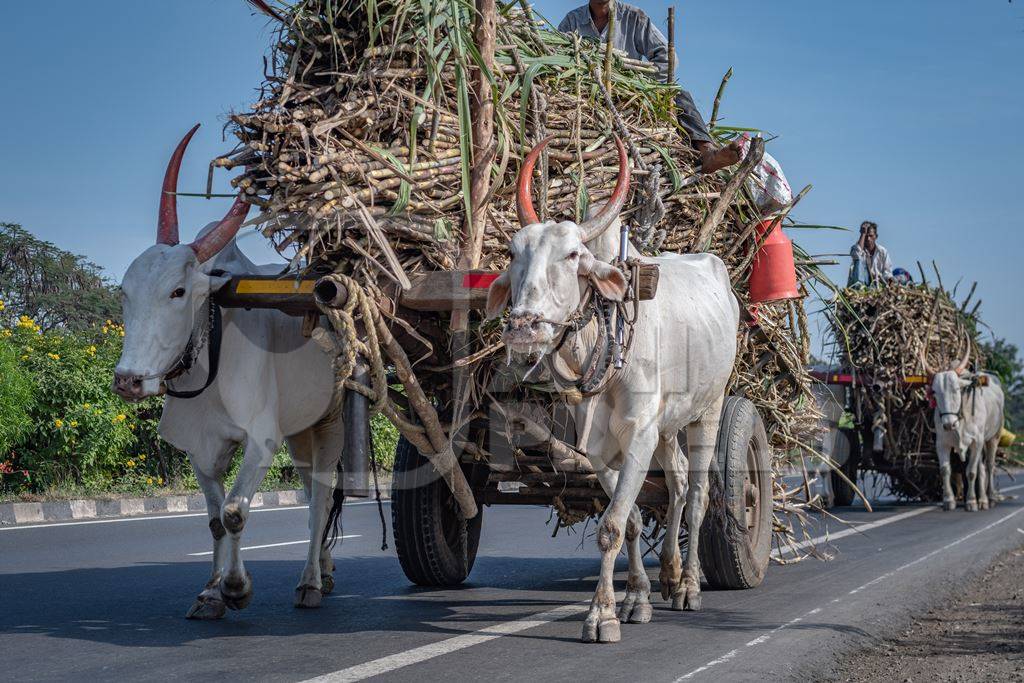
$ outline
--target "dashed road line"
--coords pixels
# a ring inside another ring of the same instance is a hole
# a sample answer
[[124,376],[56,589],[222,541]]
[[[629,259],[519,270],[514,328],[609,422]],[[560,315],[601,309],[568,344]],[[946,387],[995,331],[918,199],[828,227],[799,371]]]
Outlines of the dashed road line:
[[[916,559],[881,575],[862,585],[849,591],[845,597],[854,596],[879,583],[909,568],[926,561],[936,555],[960,544],[1011,519],[1024,511],[1023,507],[1014,511],[985,526],[975,530]],[[817,607],[804,614],[746,643],[743,647],[732,650],[676,679],[676,683],[690,679],[718,665],[735,658],[744,650],[767,642],[773,635],[807,618],[823,611],[825,607]],[[841,602],[844,597],[837,597],[830,601],[829,605]],[[1012,488],[1024,488],[1023,485]]]

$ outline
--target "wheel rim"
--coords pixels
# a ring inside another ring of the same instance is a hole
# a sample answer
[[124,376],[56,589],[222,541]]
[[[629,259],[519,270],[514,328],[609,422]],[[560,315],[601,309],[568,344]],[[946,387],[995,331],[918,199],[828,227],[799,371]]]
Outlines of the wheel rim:
[[746,466],[744,474],[743,488],[746,532],[749,539],[753,542],[760,536],[762,522],[760,513],[761,495],[761,489],[763,474],[759,467],[756,443],[753,439],[747,444],[746,459]]

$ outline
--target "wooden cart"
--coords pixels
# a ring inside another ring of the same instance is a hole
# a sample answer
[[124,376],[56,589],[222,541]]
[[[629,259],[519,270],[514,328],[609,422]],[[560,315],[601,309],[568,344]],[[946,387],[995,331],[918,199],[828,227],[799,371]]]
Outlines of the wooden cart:
[[[472,418],[455,441],[459,463],[478,505],[553,505],[562,521],[576,521],[599,513],[609,503],[585,454],[575,451],[575,429],[564,403],[523,396],[517,383],[496,378],[489,389],[491,404]],[[724,406],[715,458],[711,468],[711,502],[704,520],[699,551],[703,570],[712,588],[743,589],[760,585],[769,561],[772,530],[772,479],[771,456],[764,426],[752,403],[743,398],[729,397]],[[392,492],[393,531],[397,553],[405,574],[415,584],[427,586],[455,585],[464,581],[472,570],[482,529],[483,509],[467,522],[447,484],[412,444],[402,437],[396,451]],[[423,348],[421,343],[408,338],[412,328],[419,337],[438,337],[435,349],[447,348],[437,314],[483,309],[488,286],[497,274],[484,271],[442,271],[413,276],[412,286],[397,297],[397,314],[409,327],[394,325],[395,339],[411,348]],[[304,329],[311,332],[321,316],[315,300],[317,278],[237,276],[215,296],[221,307],[272,308],[305,318]],[[369,449],[356,442],[368,432],[366,398],[350,390],[346,399],[346,420],[363,424],[362,429],[347,423],[345,492],[366,490],[359,476],[368,472]],[[669,497],[662,473],[650,472],[637,502],[652,519],[663,518]],[[425,383],[443,421],[451,418],[452,375]],[[489,459],[483,459],[478,444],[485,444]],[[440,366],[452,359],[438,358]]]

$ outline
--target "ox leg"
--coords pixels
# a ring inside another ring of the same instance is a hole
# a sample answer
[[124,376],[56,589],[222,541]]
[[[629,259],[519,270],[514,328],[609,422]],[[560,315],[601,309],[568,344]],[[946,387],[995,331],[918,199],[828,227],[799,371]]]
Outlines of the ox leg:
[[187,619],[208,620],[219,619],[225,615],[226,607],[220,588],[226,551],[226,533],[220,518],[224,497],[223,477],[235,445],[231,444],[223,448],[219,456],[209,457],[190,453],[189,458],[206,501],[209,524],[213,542],[213,553],[211,577],[186,614]]
[[972,442],[968,449],[968,457],[966,470],[967,484],[967,490],[965,496],[965,509],[972,512],[978,510],[977,489],[980,457],[980,453],[975,443]]
[[615,485],[614,492],[609,492],[611,501],[597,528],[597,543],[602,554],[600,575],[597,589],[583,627],[582,638],[583,642],[617,642],[621,639],[620,624],[616,611],[616,604],[614,592],[614,568],[616,557],[622,546],[629,518],[649,467],[651,455],[657,444],[657,435],[640,433],[629,427],[621,427],[617,430],[622,436],[619,440],[625,457]]
[[648,623],[652,617],[652,609],[649,598],[651,590],[651,585],[643,561],[643,555],[640,546],[640,537],[643,527],[641,516],[638,507],[634,505],[629,514],[626,525],[626,539],[629,569],[624,600],[619,610],[618,615],[619,620],[629,623]]
[[951,476],[950,449],[940,444],[937,450],[938,457],[943,490],[943,508],[948,511],[956,509],[956,498],[951,485]]
[[696,611],[701,609],[700,578],[700,565],[698,551],[700,529],[708,502],[709,470],[715,449],[723,399],[719,398],[707,410],[703,418],[687,426],[687,441],[689,465],[689,485],[685,514],[689,538],[685,566],[681,584],[672,597],[672,608]]
[[263,479],[281,442],[281,438],[274,439],[249,435],[246,442],[242,463],[235,482],[222,509],[221,520],[227,533],[227,545],[228,549],[225,568],[220,587],[227,608],[239,610],[247,607],[252,598],[252,578],[245,569],[241,556],[241,535],[248,517],[252,498]]
[[996,459],[999,440],[999,435],[985,443],[984,452],[985,456],[984,460],[986,464],[988,493],[989,500],[992,505],[1005,499],[998,490],[996,472]]
[[677,438],[661,440],[656,456],[664,472],[669,498],[666,520],[666,529],[660,556],[660,570],[659,579],[662,598],[668,601],[676,593],[681,583],[682,575],[682,564],[679,539],[682,517],[686,496],[687,482],[686,461],[679,447]]
[[980,511],[989,509],[990,505],[988,494],[988,488],[990,483],[986,461],[986,444],[978,441],[975,446],[977,453],[977,487],[978,503]]
[[305,608],[319,607],[323,595],[333,591],[333,562],[328,544],[324,542],[325,530],[333,504],[334,481],[337,465],[343,445],[342,425],[340,419],[334,419],[313,428],[312,449],[312,468],[309,524],[310,538],[307,561],[295,594],[295,606]]

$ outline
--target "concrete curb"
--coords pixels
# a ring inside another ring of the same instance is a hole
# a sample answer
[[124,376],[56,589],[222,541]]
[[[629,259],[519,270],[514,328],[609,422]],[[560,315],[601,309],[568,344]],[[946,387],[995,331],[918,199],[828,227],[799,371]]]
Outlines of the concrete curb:
[[[0,503],[0,526],[23,524],[128,517],[160,513],[206,512],[206,504],[203,495],[197,494],[115,499],[85,499],[42,502]],[[256,492],[251,505],[252,508],[297,506],[308,503],[303,490],[285,490],[270,492]]]

